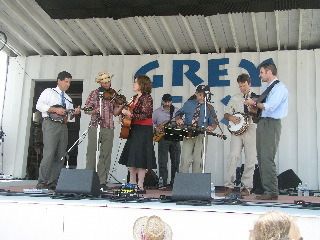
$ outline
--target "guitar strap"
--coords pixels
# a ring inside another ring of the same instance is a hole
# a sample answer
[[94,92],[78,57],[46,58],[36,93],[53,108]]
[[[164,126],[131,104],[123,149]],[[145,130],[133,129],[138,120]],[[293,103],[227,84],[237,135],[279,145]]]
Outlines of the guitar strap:
[[[256,101],[258,103],[263,103],[265,102],[268,95],[274,86],[280,82],[281,81],[277,80],[275,81],[269,86],[267,88],[258,98]],[[262,110],[260,109],[258,109],[256,115],[254,115],[253,114],[252,119],[254,123],[258,123],[259,120],[261,116],[262,112]]]
[[[64,96],[63,97],[63,98],[73,105],[73,102],[68,99]],[[60,95],[54,88],[51,88],[52,90],[56,92],[59,96],[60,97],[61,97],[61,93]]]
[[175,108],[173,105],[170,105],[170,122],[172,120],[173,116],[173,115]]
[[263,103],[265,102],[268,95],[274,86],[280,82],[281,81],[277,80],[275,81],[269,86],[267,88],[259,97],[257,100],[257,102]]

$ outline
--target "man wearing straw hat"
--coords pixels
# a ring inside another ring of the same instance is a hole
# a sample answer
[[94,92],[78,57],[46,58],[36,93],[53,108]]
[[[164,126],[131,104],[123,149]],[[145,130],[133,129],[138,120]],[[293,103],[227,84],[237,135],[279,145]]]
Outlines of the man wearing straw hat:
[[[108,90],[111,86],[111,80],[113,76],[106,72],[99,72],[95,80],[100,86],[100,87],[92,91],[89,95],[86,101],[85,106],[92,109],[92,111],[88,111],[85,113],[91,115],[91,122],[93,123],[91,128],[89,128],[88,135],[88,142],[86,160],[86,169],[96,170],[96,157],[97,135],[97,128],[100,123],[100,135],[99,140],[101,145],[100,150],[99,159],[97,167],[97,172],[99,177],[101,189],[102,187],[106,191],[106,186],[107,174],[109,174],[110,168],[114,134],[114,125],[113,116],[119,115],[121,108],[114,103],[114,101],[102,98],[102,111],[100,114],[100,100],[99,93],[103,93]],[[97,121],[98,116],[102,118]]]

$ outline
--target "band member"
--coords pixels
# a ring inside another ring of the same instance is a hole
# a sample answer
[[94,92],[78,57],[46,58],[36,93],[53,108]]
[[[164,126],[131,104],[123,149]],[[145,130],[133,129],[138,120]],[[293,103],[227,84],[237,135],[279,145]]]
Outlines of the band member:
[[281,133],[281,119],[287,115],[288,111],[288,91],[285,85],[277,79],[277,69],[274,63],[262,63],[260,66],[260,77],[263,82],[267,83],[266,91],[271,89],[264,102],[257,102],[250,98],[244,102],[252,109],[256,108],[262,110],[261,118],[257,125],[256,136],[257,156],[259,167],[262,186],[265,194],[255,197],[260,200],[274,200],[278,199],[278,185],[276,167],[274,159],[277,151]]
[[[100,142],[100,150],[99,159],[97,167],[97,172],[99,177],[100,183],[101,188],[106,189],[106,184],[107,176],[109,173],[110,168],[114,134],[114,125],[113,116],[118,116],[121,112],[120,106],[116,106],[115,102],[102,97],[102,111],[100,115],[100,101],[99,92],[104,92],[111,88],[111,81],[113,76],[106,72],[100,72],[95,80],[100,86],[100,87],[92,91],[89,95],[86,101],[85,106],[94,109],[91,111],[84,112],[91,115],[92,127],[88,131],[88,142],[86,160],[86,169],[96,170],[96,158],[97,136],[97,128],[100,123],[100,134],[99,138]],[[101,116],[101,120],[96,121],[99,116]]]
[[153,125],[152,120],[153,104],[153,100],[151,96],[152,84],[148,76],[136,76],[133,86],[133,90],[137,94],[133,96],[132,102],[129,107],[129,109],[123,109],[122,114],[131,118],[131,126],[130,133],[119,160],[119,164],[125,165],[129,168],[130,176],[130,184],[138,184],[138,187],[143,194],[144,190],[144,179],[147,170],[155,169],[157,168],[155,154],[153,144]]
[[251,84],[251,80],[248,74],[242,74],[237,77],[237,82],[241,93],[239,93],[233,96],[232,97],[228,105],[226,113],[224,114],[224,118],[236,124],[240,124],[240,119],[232,114],[241,113],[248,117],[248,129],[242,134],[237,136],[233,134],[231,135],[230,152],[229,161],[227,165],[227,173],[225,177],[225,185],[226,189],[225,194],[226,195],[230,194],[233,190],[234,186],[234,182],[236,178],[236,167],[239,160],[241,156],[242,149],[244,148],[245,158],[244,170],[241,178],[241,182],[243,186],[240,193],[242,196],[246,196],[250,195],[250,192],[253,187],[253,178],[255,163],[257,162],[256,143],[256,124],[252,122],[252,117],[247,114],[249,114],[248,109],[246,105],[244,105],[244,100],[249,97],[251,97],[252,92],[250,88]]
[[[72,99],[64,92],[70,87],[72,78],[71,74],[65,71],[61,71],[57,77],[57,88],[46,88],[41,94],[36,105],[36,109],[40,111],[44,120],[42,124],[43,138],[43,157],[39,169],[39,174],[38,183],[36,187],[38,189],[48,189],[55,190],[60,171],[64,163],[65,162],[60,159],[65,156],[68,143],[68,139],[67,118],[68,118],[67,111],[73,109]],[[63,122],[54,121],[50,114],[56,114],[59,116],[64,116],[65,118]],[[80,107],[75,109],[74,114],[80,114]]]
[[[182,108],[177,111],[176,116],[176,120],[177,124],[181,126],[185,125],[195,127],[205,127],[207,131],[211,132],[214,131],[217,126],[216,121],[216,114],[214,108],[211,104],[207,104],[206,119],[205,116],[205,107],[206,91],[210,90],[208,86],[203,85],[199,85],[196,89],[195,94],[189,98],[187,102],[185,102]],[[202,164],[203,142],[204,138],[204,134],[200,134],[193,138],[186,138],[183,140],[181,161],[179,168],[179,172],[188,173],[191,165],[192,165],[192,173],[201,173],[203,168]],[[183,115],[186,119],[182,120]]]
[[[181,148],[179,141],[166,140],[163,136],[158,143],[158,157],[159,173],[159,177],[162,177],[164,186],[167,185],[168,177],[168,171],[167,167],[168,159],[168,153],[169,151],[171,162],[171,180],[170,185],[172,185],[174,180],[175,174],[178,170],[180,160]],[[155,127],[155,132],[160,133],[164,131],[164,124],[172,120],[174,115],[177,110],[172,104],[172,96],[169,94],[164,94],[162,98],[162,106],[155,110],[152,115],[153,123]]]

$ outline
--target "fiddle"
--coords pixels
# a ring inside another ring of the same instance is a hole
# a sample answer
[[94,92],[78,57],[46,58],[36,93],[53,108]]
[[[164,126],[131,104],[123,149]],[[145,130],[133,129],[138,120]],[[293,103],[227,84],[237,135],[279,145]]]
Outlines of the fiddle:
[[103,94],[103,98],[106,100],[113,101],[118,105],[122,105],[126,103],[127,101],[126,102],[126,97],[124,95],[120,94],[115,90],[113,88],[109,88],[108,90],[107,88]]

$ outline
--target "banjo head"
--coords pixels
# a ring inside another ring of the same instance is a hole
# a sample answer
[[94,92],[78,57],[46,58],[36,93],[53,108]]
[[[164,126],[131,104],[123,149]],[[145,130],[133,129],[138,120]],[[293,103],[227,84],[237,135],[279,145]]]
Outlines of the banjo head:
[[236,124],[235,124],[231,121],[229,121],[229,123],[228,130],[229,130],[231,134],[237,135],[241,135],[242,134],[247,130],[248,126],[248,120],[246,116],[244,114],[240,113],[236,113],[232,115],[240,119],[240,123]]

